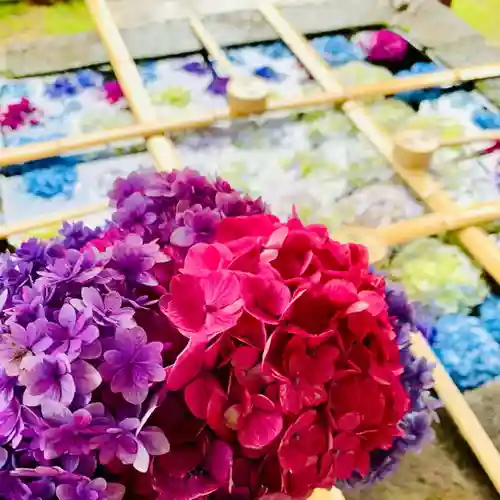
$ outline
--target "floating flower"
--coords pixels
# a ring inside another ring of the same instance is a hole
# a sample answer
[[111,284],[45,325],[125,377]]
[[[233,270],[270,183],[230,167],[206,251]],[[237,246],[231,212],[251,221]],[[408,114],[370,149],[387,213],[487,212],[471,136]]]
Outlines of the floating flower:
[[369,61],[378,62],[397,62],[403,60],[407,53],[409,46],[408,42],[400,35],[388,29],[383,29],[378,31],[363,33],[359,39],[360,46],[366,54]]
[[52,83],[46,85],[45,94],[52,99],[60,99],[66,97],[72,97],[76,95],[78,91],[77,87],[71,80],[68,76],[63,75],[58,77],[54,79]]
[[225,77],[214,76],[214,78],[207,88],[208,92],[215,95],[225,96],[227,93],[227,86],[229,82],[229,78]]
[[500,347],[493,338],[482,326],[479,318],[459,315],[447,315],[438,319],[435,325],[436,332],[433,343],[433,348],[450,375],[460,389],[465,390],[475,388],[500,376]]
[[27,98],[22,97],[19,102],[16,102],[9,104],[6,110],[0,110],[0,127],[6,127],[15,130],[26,124],[37,125],[38,123],[38,108],[31,103]]
[[480,110],[473,113],[472,119],[475,124],[483,129],[500,129],[500,114],[491,111],[485,110]]
[[481,276],[481,272],[459,248],[453,245],[447,245],[434,238],[426,238],[411,243],[403,248],[390,263],[388,269],[389,276],[403,285],[410,299],[437,307],[443,313],[469,312],[473,307],[481,303],[487,294],[487,286]]
[[[432,87],[428,88],[403,92],[396,94],[395,98],[402,100],[409,103],[418,104],[424,100],[431,100],[439,98],[442,92],[441,87]],[[440,70],[442,68],[434,63],[418,62],[413,64],[409,70],[404,70],[396,73],[396,77],[406,77],[421,74],[432,73]]]
[[83,69],[75,72],[76,79],[81,88],[90,88],[97,87],[102,85],[103,77],[99,72],[88,69]]
[[173,86],[167,88],[154,96],[155,100],[161,103],[167,104],[181,109],[186,108],[190,104],[191,100],[191,96],[189,91],[183,87],[179,86]]
[[489,295],[484,302],[480,305],[480,319],[483,326],[494,338],[498,342],[500,342],[500,298],[495,295]]
[[58,164],[42,169],[34,169],[24,174],[23,179],[25,186],[27,192],[39,197],[49,199],[61,194],[68,198],[73,195],[77,182],[77,170],[75,166],[59,165]]
[[269,66],[261,66],[254,69],[254,75],[264,79],[266,80],[279,82],[283,77],[276,71],[271,67]]
[[108,81],[103,84],[103,88],[105,95],[106,99],[110,104],[114,104],[121,100],[124,96],[123,92],[120,85],[118,81]]
[[264,54],[264,55],[273,59],[281,59],[294,56],[288,48],[283,42],[279,41],[263,44],[257,46],[260,52]]
[[341,35],[335,35],[333,36],[324,36],[313,38],[312,45],[325,59],[333,68],[353,61],[359,61],[364,59],[363,51],[354,43],[350,41],[345,37]]

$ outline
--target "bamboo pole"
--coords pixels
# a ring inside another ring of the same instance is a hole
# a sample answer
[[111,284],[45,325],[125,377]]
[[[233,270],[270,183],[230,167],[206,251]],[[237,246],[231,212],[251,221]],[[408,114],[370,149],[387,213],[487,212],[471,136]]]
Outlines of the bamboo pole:
[[499,453],[475,414],[429,345],[421,334],[413,334],[412,339],[412,350],[418,357],[423,357],[435,365],[433,372],[437,392],[447,411],[454,421],[462,435],[468,443],[473,452],[479,459],[484,470],[497,490],[500,491]]
[[[109,8],[104,0],[86,0],[86,4],[95,24],[101,40],[107,51],[114,71],[135,118],[141,124],[149,124],[157,121],[156,113],[148,93],[144,85],[136,65],[130,54],[118,29]],[[172,142],[164,136],[154,136],[147,139],[146,143],[149,151],[153,158],[158,170],[168,171],[181,165],[180,160]]]
[[[500,453],[496,449],[458,389],[447,375],[445,370],[437,368],[436,389],[445,403],[447,410],[454,419],[464,438],[476,455],[495,488],[500,494]],[[381,130],[361,105],[355,101],[348,101],[343,106],[344,112],[367,136],[382,154],[388,158],[399,175],[433,211],[454,212],[457,207],[426,172],[407,170],[393,159],[393,142],[389,136]],[[311,47],[305,38],[296,31],[284,18],[275,6],[265,1],[259,1],[259,11],[313,76],[326,90],[343,90],[334,73]],[[458,232],[459,240],[495,279],[500,283],[500,253],[486,233],[479,228],[471,227]],[[427,359],[436,359],[422,335],[416,334],[415,339],[416,351],[425,355]]]

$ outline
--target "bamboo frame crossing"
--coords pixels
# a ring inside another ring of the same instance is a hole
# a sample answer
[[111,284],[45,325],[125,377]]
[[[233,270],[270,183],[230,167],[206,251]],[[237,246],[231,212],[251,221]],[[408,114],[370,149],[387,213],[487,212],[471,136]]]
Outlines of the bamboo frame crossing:
[[[312,48],[304,36],[297,32],[271,2],[257,0],[256,7],[265,19],[323,89],[322,92],[287,100],[262,100],[257,107],[251,104],[252,98],[243,95],[240,100],[244,104],[248,99],[248,106],[234,106],[230,98],[228,108],[169,121],[159,121],[150,98],[105,0],[86,0],[86,4],[93,18],[99,35],[108,53],[111,64],[136,121],[133,125],[104,131],[0,150],[0,167],[45,158],[125,139],[144,138],[157,169],[167,171],[180,166],[180,161],[173,142],[164,134],[209,127],[217,122],[248,115],[280,110],[291,110],[324,105],[340,104],[344,112],[390,162],[401,178],[431,210],[430,214],[376,229],[358,228],[347,228],[341,236],[371,240],[368,246],[382,257],[390,245],[401,244],[421,237],[455,230],[461,245],[500,284],[500,251],[484,231],[475,225],[500,219],[500,201],[476,204],[466,208],[458,207],[426,171],[409,169],[395,157],[394,139],[378,126],[359,101],[366,97],[391,95],[399,92],[500,76],[500,63],[439,71],[434,73],[393,79],[379,83],[358,85],[345,88],[337,81],[335,73]],[[500,455],[464,398],[432,351],[425,339],[419,334],[414,334],[413,345],[414,354],[425,357],[436,365],[434,372],[437,391],[443,403],[496,489],[500,494]],[[0,237],[6,237],[43,227],[59,224],[66,219],[73,219],[105,210],[107,203],[99,203],[68,212],[55,214],[8,225],[0,225]],[[238,78],[223,50],[205,26],[195,10],[191,9],[189,19],[191,28],[205,49],[232,80]],[[500,140],[500,130],[494,130],[438,144],[438,147],[456,146],[476,141]],[[338,489],[331,492],[317,490],[311,498],[315,500],[338,500],[343,498]]]

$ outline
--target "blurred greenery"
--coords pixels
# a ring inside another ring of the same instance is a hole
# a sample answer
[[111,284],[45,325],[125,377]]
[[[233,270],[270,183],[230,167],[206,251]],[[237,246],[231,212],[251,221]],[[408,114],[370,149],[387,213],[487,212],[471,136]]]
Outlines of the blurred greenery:
[[0,2],[0,41],[5,41],[10,39],[23,40],[32,39],[46,35],[65,35],[93,30],[93,24],[83,0],[72,0],[49,6],[32,5],[24,1],[17,3],[6,3]]
[[500,0],[452,0],[452,9],[457,15],[466,21],[473,27],[480,32],[494,45],[500,45],[500,31],[498,28],[500,25]]

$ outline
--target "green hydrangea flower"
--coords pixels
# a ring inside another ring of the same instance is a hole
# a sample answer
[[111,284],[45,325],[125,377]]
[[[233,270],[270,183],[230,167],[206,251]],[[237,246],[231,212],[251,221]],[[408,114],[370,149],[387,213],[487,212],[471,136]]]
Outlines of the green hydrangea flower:
[[388,132],[392,134],[400,129],[402,123],[408,120],[416,114],[412,107],[402,101],[395,99],[382,99],[368,105],[367,110],[379,126],[383,128]]
[[388,278],[402,283],[410,299],[416,301],[436,307],[444,314],[461,313],[467,314],[473,307],[481,303],[488,294],[488,288],[481,275],[481,270],[473,264],[466,254],[457,246],[446,244],[435,238],[423,238],[415,241],[404,247],[390,262],[388,270]]
[[[335,74],[340,84],[347,87],[356,85],[376,83],[391,80],[393,77],[392,73],[386,68],[365,62],[357,61],[352,61],[336,69]],[[369,102],[379,99],[378,97],[364,99]]]
[[167,88],[161,92],[153,94],[152,98],[154,103],[163,104],[167,104],[181,109],[185,108],[190,104],[191,100],[191,95],[189,91],[185,88],[180,86],[172,86]]
[[428,132],[439,136],[440,140],[449,140],[461,137],[465,134],[465,128],[460,122],[449,117],[436,115],[422,115],[416,114],[405,121],[401,128],[407,130],[430,131]]

